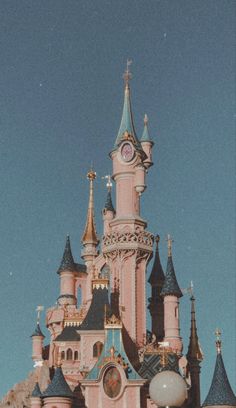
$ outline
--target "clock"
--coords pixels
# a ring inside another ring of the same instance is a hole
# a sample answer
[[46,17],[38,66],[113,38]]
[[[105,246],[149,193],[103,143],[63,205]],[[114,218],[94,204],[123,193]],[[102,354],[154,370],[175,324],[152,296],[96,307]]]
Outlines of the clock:
[[103,378],[103,385],[104,391],[109,398],[114,398],[118,396],[120,392],[121,388],[121,381],[122,383],[121,376],[119,371],[116,367],[112,366],[111,365],[106,371]]
[[128,162],[131,161],[134,155],[134,151],[132,145],[129,143],[124,143],[122,147],[121,148],[121,155],[124,161]]

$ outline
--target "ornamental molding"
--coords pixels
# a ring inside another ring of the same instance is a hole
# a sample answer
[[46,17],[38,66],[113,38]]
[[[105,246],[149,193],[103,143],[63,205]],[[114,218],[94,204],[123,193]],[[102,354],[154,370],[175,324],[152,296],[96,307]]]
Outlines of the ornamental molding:
[[140,246],[151,252],[152,250],[154,239],[154,235],[151,233],[142,229],[141,227],[137,226],[134,231],[128,230],[122,232],[114,231],[103,236],[102,240],[103,254],[111,250],[111,247],[115,246],[120,249],[124,247],[132,249],[133,248],[135,249]]

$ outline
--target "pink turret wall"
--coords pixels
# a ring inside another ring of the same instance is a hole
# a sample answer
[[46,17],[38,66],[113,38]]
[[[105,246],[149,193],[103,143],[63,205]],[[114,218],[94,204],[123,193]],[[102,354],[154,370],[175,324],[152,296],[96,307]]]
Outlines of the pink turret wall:
[[67,294],[75,296],[75,280],[73,272],[68,271],[64,271],[60,273],[60,286],[61,284],[60,290],[60,294],[63,295]]
[[70,398],[60,397],[46,397],[48,398],[44,398],[44,402],[43,407],[50,408],[71,408],[72,404],[72,400]]
[[175,296],[169,295],[164,297],[164,326],[165,336],[164,341],[169,342],[171,348],[175,351],[181,354],[183,346],[182,341],[182,340],[180,336],[180,332],[179,311],[179,301],[177,297]]
[[41,336],[33,336],[32,339],[32,358],[34,361],[41,360],[42,358],[43,341],[43,337]]
[[41,398],[37,397],[31,397],[30,400],[30,404],[31,408],[40,408],[42,407],[42,403]]

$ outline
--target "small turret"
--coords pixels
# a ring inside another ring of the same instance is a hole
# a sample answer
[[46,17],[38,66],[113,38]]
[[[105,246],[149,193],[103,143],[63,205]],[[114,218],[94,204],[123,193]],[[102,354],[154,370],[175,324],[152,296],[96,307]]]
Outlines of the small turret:
[[61,305],[65,304],[76,305],[77,301],[75,294],[75,277],[76,265],[75,265],[71,249],[70,240],[69,236],[67,236],[66,243],[63,255],[60,266],[57,272],[60,276],[60,295],[58,298],[58,303]]
[[209,392],[202,406],[210,408],[236,408],[236,398],[231,388],[225,368],[222,356],[221,345],[221,333],[218,328],[216,331],[216,344],[217,354],[215,368],[211,385]]
[[197,332],[195,313],[195,299],[193,295],[190,297],[191,303],[191,320],[190,339],[188,348],[187,357],[188,362],[187,369],[190,375],[191,383],[191,387],[189,391],[189,401],[191,408],[200,408],[201,404],[200,399],[200,364],[203,359],[203,355],[199,344]]
[[167,238],[168,244],[168,254],[167,269],[164,284],[162,289],[161,294],[164,298],[164,328],[165,334],[164,341],[169,343],[170,347],[181,356],[183,347],[182,340],[180,336],[179,308],[179,298],[183,296],[178,284],[175,273],[172,257],[172,244],[173,240],[169,234]]
[[45,337],[42,332],[39,324],[40,316],[41,311],[42,313],[43,307],[44,306],[38,306],[36,310],[37,312],[37,322],[36,327],[32,335],[31,334],[32,342],[32,359],[35,363],[39,361],[42,361],[43,346],[43,342]]
[[149,135],[148,126],[148,119],[147,114],[145,114],[144,119],[144,128],[142,136],[140,140],[142,148],[144,151],[147,157],[143,162],[146,169],[153,165],[152,158],[152,148],[154,144]]
[[152,320],[152,333],[154,333],[156,337],[158,342],[162,342],[164,337],[164,305],[163,298],[161,295],[161,291],[165,280],[165,276],[162,267],[159,254],[159,244],[160,238],[157,234],[156,241],[156,248],[155,257],[151,273],[148,281],[150,284],[152,289],[151,296],[149,299],[149,304],[148,308],[149,308]]
[[97,251],[96,248],[99,242],[96,231],[95,227],[94,214],[94,205],[93,184],[96,177],[96,173],[92,170],[90,170],[87,175],[90,185],[89,200],[87,216],[86,224],[84,232],[81,240],[84,247],[82,251],[82,257],[85,261],[86,265],[90,264],[97,255]]
[[35,385],[35,386],[30,398],[31,406],[31,408],[41,408],[42,406],[42,395],[38,382]]

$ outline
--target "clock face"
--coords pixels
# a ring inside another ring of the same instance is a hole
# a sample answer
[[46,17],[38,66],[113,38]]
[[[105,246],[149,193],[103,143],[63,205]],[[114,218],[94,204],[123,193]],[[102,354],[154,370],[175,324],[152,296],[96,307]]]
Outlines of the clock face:
[[114,398],[119,395],[121,388],[121,376],[118,369],[115,367],[109,367],[105,373],[103,380],[103,384],[104,390],[107,396],[111,398]]
[[127,162],[132,160],[134,152],[133,153],[133,148],[131,144],[129,143],[124,143],[121,149],[121,153],[123,160],[127,161]]

